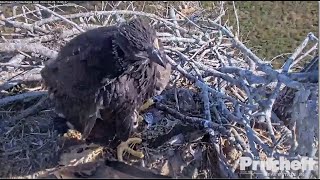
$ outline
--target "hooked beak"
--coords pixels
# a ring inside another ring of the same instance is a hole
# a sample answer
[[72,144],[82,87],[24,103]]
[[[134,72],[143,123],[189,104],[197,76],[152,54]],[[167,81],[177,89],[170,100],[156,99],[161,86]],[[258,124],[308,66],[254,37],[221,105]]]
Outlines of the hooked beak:
[[163,55],[162,57],[160,50],[158,37],[157,39],[156,37],[153,43],[153,47],[148,51],[148,54],[151,59],[152,60],[156,63],[160,65],[165,68],[165,64],[163,60]]
[[165,67],[164,60],[163,62],[163,57],[162,57],[160,52],[159,49],[154,48],[150,48],[147,52],[148,56],[149,56],[150,60],[162,66],[163,67]]
[[148,58],[152,61],[160,65],[165,68],[165,64],[163,58],[159,49],[160,49],[158,43],[158,39],[155,39],[155,40],[152,46],[147,49],[146,52],[141,52],[140,54],[136,55],[139,59],[140,58],[147,59]]

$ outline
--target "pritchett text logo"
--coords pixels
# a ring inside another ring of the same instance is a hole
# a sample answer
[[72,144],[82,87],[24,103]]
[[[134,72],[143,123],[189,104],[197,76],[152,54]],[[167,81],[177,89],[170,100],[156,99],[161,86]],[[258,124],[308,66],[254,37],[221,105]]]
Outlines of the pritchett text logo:
[[302,157],[301,160],[289,160],[284,157],[280,157],[279,160],[272,158],[267,158],[267,160],[259,160],[253,159],[249,157],[241,157],[240,160],[240,170],[244,171],[248,167],[252,166],[251,170],[255,171],[256,169],[257,171],[259,166],[259,170],[263,170],[275,172],[284,171],[294,171],[303,170],[301,171],[310,170],[314,170],[314,165],[316,165],[318,161],[313,160],[313,158],[306,157]]

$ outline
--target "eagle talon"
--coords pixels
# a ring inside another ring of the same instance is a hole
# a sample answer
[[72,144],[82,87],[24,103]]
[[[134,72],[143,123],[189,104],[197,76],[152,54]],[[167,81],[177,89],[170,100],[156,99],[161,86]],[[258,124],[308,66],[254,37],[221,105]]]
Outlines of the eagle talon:
[[144,118],[143,116],[139,115],[137,121],[138,122],[143,122]]
[[150,98],[140,107],[139,112],[141,112],[147,109],[155,103],[153,99],[151,98]]
[[121,142],[121,143],[117,148],[117,156],[119,161],[123,161],[123,152],[127,152],[132,155],[139,158],[143,158],[144,156],[144,154],[142,152],[136,151],[129,147],[130,144],[140,144],[142,141],[142,139],[138,138],[130,138],[125,142]]

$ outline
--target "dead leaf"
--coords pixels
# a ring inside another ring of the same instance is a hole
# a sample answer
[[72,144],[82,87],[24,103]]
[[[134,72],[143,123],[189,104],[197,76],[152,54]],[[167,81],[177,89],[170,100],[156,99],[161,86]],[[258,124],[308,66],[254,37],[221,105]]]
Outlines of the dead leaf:
[[169,162],[167,159],[161,169],[161,175],[165,175],[169,176],[171,172],[170,171],[170,167]]
[[92,162],[96,160],[100,157],[101,157],[103,151],[103,147],[100,146],[95,144],[85,145],[87,144],[80,144],[82,145],[78,145],[70,147],[69,146],[69,151],[61,155],[59,163],[60,165],[69,166],[75,166],[79,164],[83,164],[88,162]]

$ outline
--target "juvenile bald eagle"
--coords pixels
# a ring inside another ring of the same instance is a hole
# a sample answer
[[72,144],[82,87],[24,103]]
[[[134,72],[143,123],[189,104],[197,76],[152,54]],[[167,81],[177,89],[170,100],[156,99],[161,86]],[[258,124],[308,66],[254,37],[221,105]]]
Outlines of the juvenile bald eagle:
[[[50,97],[54,100],[56,112],[62,114],[75,128],[81,132],[84,139],[88,139],[94,142],[103,142],[107,143],[114,142],[118,145],[122,141],[127,143],[121,143],[121,148],[125,144],[125,148],[130,140],[133,124],[137,119],[138,115],[137,110],[142,106],[144,102],[152,97],[161,93],[169,82],[171,71],[171,67],[166,58],[161,44],[158,40],[154,29],[139,17],[130,21],[123,23],[118,26],[101,27],[88,31],[77,36],[64,46],[60,51],[57,58],[49,61],[41,72],[45,85],[48,89]],[[118,158],[121,160],[120,154],[123,149],[118,148]],[[135,154],[140,156],[143,155],[135,152]]]

